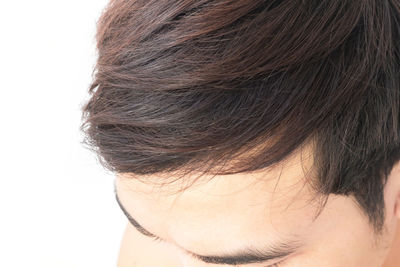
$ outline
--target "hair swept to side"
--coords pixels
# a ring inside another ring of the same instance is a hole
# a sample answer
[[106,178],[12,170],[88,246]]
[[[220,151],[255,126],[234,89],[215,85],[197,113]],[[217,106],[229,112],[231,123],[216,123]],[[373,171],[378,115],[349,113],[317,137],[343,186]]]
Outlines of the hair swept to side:
[[377,230],[382,228],[384,216],[383,187],[392,168],[400,158],[400,3],[396,0],[307,0],[276,1],[272,0],[112,0],[104,10],[97,23],[97,58],[93,80],[89,89],[90,99],[84,104],[81,129],[85,135],[84,144],[97,153],[102,165],[113,172],[143,176],[158,173],[186,175],[196,173],[220,175],[256,171],[280,162],[304,144],[310,142],[315,143],[316,190],[325,195],[331,193],[353,196]]

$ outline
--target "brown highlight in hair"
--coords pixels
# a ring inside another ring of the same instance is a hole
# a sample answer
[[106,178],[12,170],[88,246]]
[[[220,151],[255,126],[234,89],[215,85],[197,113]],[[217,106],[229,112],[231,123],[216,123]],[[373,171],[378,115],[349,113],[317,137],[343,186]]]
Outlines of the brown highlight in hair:
[[383,186],[396,161],[400,160],[400,75],[400,9],[399,2],[393,0],[293,1],[229,0],[180,0],[112,0],[98,19],[96,40],[98,55],[93,80],[89,89],[90,98],[83,108],[83,122],[81,129],[85,134],[84,143],[98,155],[102,165],[113,172],[140,175],[181,173],[181,177],[194,173],[222,175],[260,170],[281,162],[297,149],[310,142],[315,145],[316,190],[325,195],[332,193],[353,196],[377,231],[382,228],[384,216]]

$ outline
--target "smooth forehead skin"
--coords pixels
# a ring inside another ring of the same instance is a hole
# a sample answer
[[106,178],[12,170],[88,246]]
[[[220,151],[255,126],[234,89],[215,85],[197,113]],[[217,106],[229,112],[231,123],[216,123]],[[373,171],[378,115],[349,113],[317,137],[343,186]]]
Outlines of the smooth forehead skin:
[[[165,194],[169,188],[155,190],[153,186],[118,174],[116,181],[116,188],[120,201],[135,220],[148,231],[163,238],[166,242],[158,243],[132,229],[135,240],[131,247],[129,254],[132,259],[131,265],[119,265],[124,266],[191,266],[222,266],[198,261],[183,253],[183,249],[202,255],[214,255],[229,251],[236,251],[247,246],[253,246],[260,249],[271,243],[294,239],[302,243],[297,252],[285,259],[280,266],[298,266],[353,267],[364,266],[377,267],[382,265],[389,247],[385,235],[376,243],[376,238],[366,218],[351,198],[331,195],[319,216],[315,217],[318,210],[318,202],[313,202],[315,195],[305,181],[309,175],[313,161],[310,150],[306,148],[301,153],[297,153],[280,165],[263,172],[217,176],[205,183],[198,183],[178,194]],[[243,266],[256,266],[265,267],[279,261],[275,260],[266,263],[248,264]]]

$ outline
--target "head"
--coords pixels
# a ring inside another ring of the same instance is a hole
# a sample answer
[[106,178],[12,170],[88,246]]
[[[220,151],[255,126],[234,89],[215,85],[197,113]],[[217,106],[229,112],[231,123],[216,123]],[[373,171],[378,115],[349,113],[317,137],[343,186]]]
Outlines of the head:
[[[97,155],[105,168],[117,174],[116,193],[125,212],[150,233],[160,237],[187,266],[206,266],[225,263],[264,266],[281,261],[283,266],[381,266],[393,237],[400,212],[400,75],[400,8],[395,1],[256,1],[252,0],[228,1],[129,1],[115,0],[110,2],[98,22],[97,37],[98,58],[94,78],[89,90],[91,97],[83,108],[85,142]],[[257,257],[265,262],[255,264]],[[235,260],[231,255],[243,254]]]

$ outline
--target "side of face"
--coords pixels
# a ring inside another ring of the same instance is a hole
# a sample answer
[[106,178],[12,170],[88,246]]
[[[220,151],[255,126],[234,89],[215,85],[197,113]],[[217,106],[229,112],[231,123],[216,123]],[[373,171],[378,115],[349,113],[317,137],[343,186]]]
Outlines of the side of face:
[[214,177],[211,181],[197,183],[182,192],[171,194],[171,188],[156,189],[152,185],[118,175],[116,181],[116,191],[121,203],[129,214],[146,230],[162,238],[162,242],[157,242],[137,231],[133,226],[129,225],[121,245],[119,266],[221,266],[221,264],[203,262],[190,256],[187,251],[200,255],[217,255],[240,251],[249,247],[260,250],[283,243],[288,244],[295,244],[296,249],[289,255],[260,263],[244,264],[235,266],[262,267],[274,266],[291,267],[321,266],[330,267],[357,267],[362,266],[381,267],[391,246],[397,223],[399,195],[400,165],[393,169],[385,190],[386,215],[384,234],[377,236],[363,213],[351,197],[333,195],[329,195],[325,205],[319,214],[319,203],[306,181],[312,174],[312,159],[310,150],[306,149],[295,154],[282,164],[266,171],[249,174],[238,174]]

